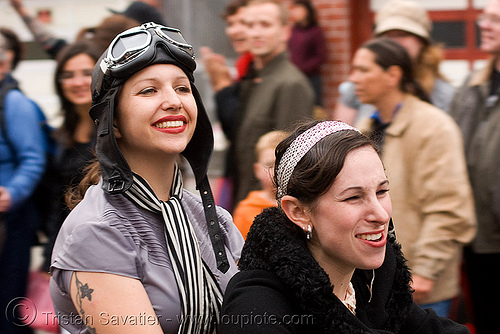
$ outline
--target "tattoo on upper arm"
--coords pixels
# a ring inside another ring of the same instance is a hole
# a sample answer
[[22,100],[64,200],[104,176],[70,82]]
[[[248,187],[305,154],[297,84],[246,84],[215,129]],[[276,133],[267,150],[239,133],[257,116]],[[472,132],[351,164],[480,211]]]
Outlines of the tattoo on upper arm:
[[[79,313],[83,320],[85,320],[85,312],[82,305],[83,299],[88,298],[89,301],[93,300],[92,299],[92,294],[94,290],[89,287],[87,282],[84,284],[78,279],[77,272],[74,272],[75,281],[76,287],[77,289],[75,298],[77,303],[78,303],[77,307],[79,308]],[[87,326],[92,334],[96,334],[97,333],[95,328],[90,326],[87,323]]]

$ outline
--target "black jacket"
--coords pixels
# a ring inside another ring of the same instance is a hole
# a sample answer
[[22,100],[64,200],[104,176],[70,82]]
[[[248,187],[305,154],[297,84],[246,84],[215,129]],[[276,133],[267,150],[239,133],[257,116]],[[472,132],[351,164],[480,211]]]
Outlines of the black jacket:
[[[302,230],[291,223],[277,207],[265,210],[257,217],[247,237],[239,264],[241,271],[231,279],[225,294],[219,330],[219,334],[234,333],[412,333],[430,334],[435,333],[470,333],[466,327],[455,323],[448,319],[440,318],[431,310],[423,310],[412,301],[410,282],[411,277],[400,248],[394,237],[389,237],[384,264],[374,271],[356,270],[351,281],[356,292],[356,317],[352,314],[334,294],[328,275],[319,265],[307,249]],[[373,275],[376,275],[371,289]]]

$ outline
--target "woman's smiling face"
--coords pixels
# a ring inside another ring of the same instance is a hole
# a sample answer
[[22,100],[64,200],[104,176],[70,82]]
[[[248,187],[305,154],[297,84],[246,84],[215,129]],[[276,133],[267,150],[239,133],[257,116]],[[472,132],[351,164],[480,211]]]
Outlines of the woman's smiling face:
[[388,181],[381,160],[375,150],[370,146],[363,146],[348,153],[343,167],[328,191],[319,197],[310,210],[309,217],[313,230],[312,238],[308,244],[312,254],[320,263],[327,262],[334,265],[340,272],[350,272],[357,268],[362,269],[374,269],[380,267],[384,261],[389,221],[392,211]]
[[184,72],[177,66],[170,64],[155,64],[138,72],[126,81],[119,95],[117,111],[115,118],[115,135],[121,151],[127,160],[135,158],[145,158],[152,154],[156,156],[177,155],[183,151],[191,139],[196,128],[197,116],[197,106],[192,91],[190,81]]
[[63,93],[66,99],[76,105],[90,105],[92,101],[91,88],[91,76],[95,63],[95,62],[89,55],[82,53],[71,58],[67,61],[59,75],[59,79]]

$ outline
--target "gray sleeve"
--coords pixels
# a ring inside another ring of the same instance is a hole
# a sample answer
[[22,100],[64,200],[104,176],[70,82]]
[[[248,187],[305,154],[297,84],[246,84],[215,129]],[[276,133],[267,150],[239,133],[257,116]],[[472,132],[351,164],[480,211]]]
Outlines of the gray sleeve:
[[102,272],[116,274],[138,279],[141,277],[140,268],[140,262],[136,247],[132,238],[128,236],[119,228],[102,223],[89,222],[80,224],[69,235],[64,242],[58,253],[53,255],[52,268],[73,271]]

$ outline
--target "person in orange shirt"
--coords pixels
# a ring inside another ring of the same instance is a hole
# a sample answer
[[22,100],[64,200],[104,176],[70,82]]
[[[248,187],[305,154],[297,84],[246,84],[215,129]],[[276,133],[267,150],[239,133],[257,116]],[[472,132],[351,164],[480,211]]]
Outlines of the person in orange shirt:
[[287,137],[287,132],[283,131],[271,131],[260,137],[256,145],[255,150],[257,161],[254,165],[254,173],[256,177],[260,182],[262,189],[250,192],[247,197],[238,204],[233,215],[233,221],[245,239],[256,215],[261,213],[263,209],[277,206],[276,195],[276,190],[273,183],[273,172],[275,161],[275,148],[281,141]]

